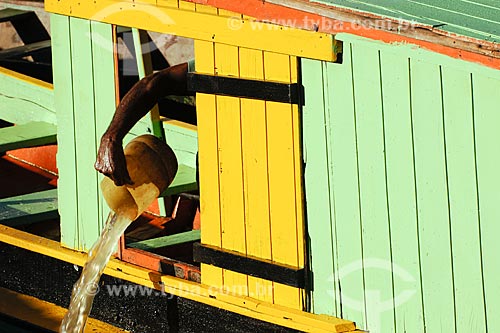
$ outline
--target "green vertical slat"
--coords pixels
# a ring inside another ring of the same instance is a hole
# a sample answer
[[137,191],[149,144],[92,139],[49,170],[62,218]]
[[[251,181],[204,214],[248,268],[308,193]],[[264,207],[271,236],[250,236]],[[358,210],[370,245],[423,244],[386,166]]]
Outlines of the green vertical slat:
[[500,103],[500,80],[478,75],[473,75],[473,92],[476,148],[477,180],[479,201],[483,278],[488,332],[500,332],[500,285],[499,281],[500,267],[498,255],[500,251],[500,243],[498,239],[500,232],[500,157],[498,153],[500,140],[500,114],[498,110]]
[[[101,136],[105,131],[111,120],[116,107],[115,88],[115,79],[113,41],[113,36],[112,25],[91,21],[92,41],[91,39],[92,46],[93,78],[95,105],[95,115],[96,125],[95,123],[96,144],[99,145]],[[99,230],[101,230],[109,212],[109,209],[99,191]],[[104,176],[98,173],[98,182],[100,182]]]
[[52,49],[54,68],[53,67],[55,105],[58,125],[57,129],[58,145],[57,162],[59,175],[58,188],[59,211],[61,220],[61,243],[65,246],[72,248],[78,248],[79,231],[76,223],[78,214],[76,172],[76,156],[74,148],[75,133],[74,126],[73,100],[72,53],[70,39],[70,29],[69,18],[61,15],[51,14],[51,21]]
[[453,280],[450,243],[450,220],[448,208],[447,177],[444,144],[443,121],[440,69],[439,65],[412,60],[410,69],[411,79],[414,146],[419,234],[424,312],[425,325],[428,332],[440,331],[455,332],[454,299]]
[[196,164],[196,155],[198,143],[197,138],[197,134],[196,130],[192,130],[183,128],[175,125],[164,124],[165,138],[169,145],[174,151],[179,165],[183,164],[191,167],[195,168]]
[[[144,77],[153,73],[152,59],[151,58],[148,35],[146,31],[133,28],[132,31],[134,43],[135,55],[137,63],[139,79],[145,78]],[[159,108],[156,104],[149,112],[149,116],[143,117],[148,119],[152,129],[152,134],[165,141],[165,136],[162,123],[160,121]],[[164,216],[168,215],[167,202],[169,201],[164,198],[157,198],[160,214]]]
[[[138,74],[140,79],[144,78],[145,76],[153,73],[150,45],[147,32],[134,28],[133,27],[132,32],[134,44],[135,55],[137,62]],[[144,121],[149,124],[152,128],[152,133],[156,136],[164,139],[164,133],[163,129],[162,124],[160,120],[159,110],[157,104],[150,111],[149,115],[143,118],[143,122]]]
[[413,332],[424,332],[421,291],[420,270],[420,259],[418,249],[417,215],[415,197],[415,185],[411,121],[409,64],[408,59],[399,54],[381,51],[381,68],[385,131],[388,203],[391,226],[391,248],[393,265],[396,326],[396,332],[415,331]]
[[449,199],[451,220],[453,265],[455,296],[457,332],[486,332],[483,293],[477,197],[473,123],[471,82],[470,73],[444,67],[442,71],[443,77],[443,97],[447,162],[448,174]]
[[365,282],[365,290],[367,325],[367,329],[376,332],[394,332],[394,322],[390,240],[390,234],[388,217],[385,172],[383,113],[383,107],[381,97],[379,57],[378,48],[360,43],[353,46],[352,53],[357,136],[362,236],[364,260],[363,266]]
[[73,61],[72,74],[74,78],[73,85],[75,128],[75,146],[77,162],[78,204],[78,222],[80,233],[79,238],[79,249],[84,250],[89,249],[98,237],[99,233],[99,216],[98,211],[99,203],[97,181],[97,174],[93,167],[96,154],[96,131],[95,127],[96,121],[94,110],[95,102],[94,98],[92,54],[90,21],[76,18],[70,18],[71,30],[71,44]]
[[362,255],[360,217],[356,145],[356,132],[355,128],[351,54],[350,44],[344,43],[344,61],[342,66],[335,64],[327,64],[327,85],[329,94],[327,102],[330,118],[332,142],[328,152],[332,158],[331,168],[333,176],[333,193],[335,212],[334,220],[337,239],[336,251],[338,260],[336,265],[337,277],[340,281],[341,297],[342,301],[341,308],[342,317],[355,321],[360,328],[365,328],[364,289],[363,272],[361,263]]
[[314,278],[313,303],[313,312],[323,314],[338,315],[335,300],[337,289],[334,281],[333,236],[333,206],[331,206],[329,169],[327,149],[327,133],[331,125],[325,121],[325,107],[323,94],[328,92],[328,87],[323,84],[323,63],[318,61],[303,59],[301,63],[302,73],[302,81],[305,91],[305,103],[302,114],[305,169],[305,197],[307,208],[307,217],[308,233],[310,238],[311,266]]

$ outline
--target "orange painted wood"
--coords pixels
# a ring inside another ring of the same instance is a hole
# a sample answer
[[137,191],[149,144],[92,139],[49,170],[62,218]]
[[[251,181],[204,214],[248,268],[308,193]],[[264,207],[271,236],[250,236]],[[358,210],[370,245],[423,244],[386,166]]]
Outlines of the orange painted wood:
[[[490,67],[500,69],[500,58],[490,57],[486,55],[448,46],[422,39],[414,38],[372,28],[367,27],[344,21],[330,19],[319,15],[257,0],[236,1],[228,0],[186,0],[188,1],[230,10],[250,16],[257,19],[280,23],[291,23],[294,27],[335,34],[340,33],[349,33],[360,36],[389,43],[409,43],[417,45],[429,50],[463,60],[478,63]],[[435,37],[443,40],[458,40],[458,36],[451,34]],[[471,38],[464,38],[460,43],[468,43],[472,44],[476,43],[483,44],[487,42],[475,40]],[[315,22],[322,22],[328,20],[328,24],[321,24],[315,27]],[[352,11],[351,14],[360,14]]]

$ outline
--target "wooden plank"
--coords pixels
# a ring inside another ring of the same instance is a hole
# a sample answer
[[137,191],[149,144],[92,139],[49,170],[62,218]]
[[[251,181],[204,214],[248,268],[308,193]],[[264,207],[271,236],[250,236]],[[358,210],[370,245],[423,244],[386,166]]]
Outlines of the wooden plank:
[[149,251],[162,247],[170,246],[184,243],[196,241],[200,240],[201,234],[201,230],[194,230],[166,236],[159,237],[131,243],[126,244],[127,247],[137,248],[142,250]]
[[99,190],[97,173],[93,166],[97,152],[97,143],[94,89],[94,74],[97,76],[101,73],[94,73],[92,51],[90,21],[74,18],[70,18],[71,47],[73,64],[72,69],[73,83],[75,139],[73,143],[76,154],[77,190],[78,209],[79,239],[79,249],[88,250],[97,239],[100,233],[99,222]]
[[[135,283],[162,290],[167,293],[226,310],[275,324],[306,332],[322,333],[349,332],[356,330],[354,323],[350,321],[322,315],[317,315],[276,305],[247,297],[239,297],[232,293],[223,293],[209,285],[197,283],[158,273],[157,275],[152,274],[151,270],[127,263],[113,257],[105,268],[104,274]],[[54,241],[5,226],[0,226],[0,241],[8,244],[26,249],[81,266],[86,262],[86,254],[61,247],[59,242]]]
[[[200,214],[203,221],[201,238],[203,243],[215,246],[221,247],[221,226],[219,184],[218,142],[217,133],[217,108],[215,96],[204,94],[196,94],[196,100],[198,132],[199,160]],[[195,49],[196,71],[201,73],[214,74],[215,63],[214,54],[214,44],[210,42],[199,41],[195,40]],[[202,264],[201,268],[202,272],[202,282],[208,285],[222,288],[223,284],[222,269],[211,266]]]
[[380,56],[382,94],[384,113],[385,144],[387,176],[387,192],[391,234],[391,249],[393,268],[395,319],[396,332],[402,332],[409,328],[418,332],[424,332],[424,327],[422,297],[422,288],[420,278],[420,261],[418,237],[418,225],[416,201],[415,176],[415,171],[413,159],[413,146],[411,108],[410,103],[411,99],[409,69],[409,60],[397,53],[393,53],[388,50],[382,49]]
[[194,3],[185,1],[179,0],[178,4],[178,8],[183,10],[194,11],[195,11],[195,5]]
[[500,80],[486,76],[473,74],[472,80],[473,96],[474,127],[476,156],[477,179],[481,250],[481,259],[484,288],[484,297],[487,327],[487,332],[494,332],[500,330],[500,317],[496,314],[500,313],[500,285],[497,280],[500,273],[500,265],[498,265],[498,253],[500,253],[500,243],[497,236],[499,232],[500,209],[499,202],[500,175],[498,167],[500,160],[499,155],[493,152],[497,151],[500,138],[500,132],[497,125],[500,120],[500,114],[496,112],[500,97],[498,93],[500,86]]
[[175,8],[179,8],[179,4],[180,0],[157,0],[156,3],[160,6],[170,7]]
[[[27,15],[10,20],[10,22],[16,31],[18,36],[25,45],[27,45],[38,42],[50,40],[50,35],[44,26],[35,12],[31,11]],[[37,63],[52,64],[52,58],[51,54],[50,49],[46,49],[39,52],[31,54],[31,58]]]
[[[0,310],[2,314],[33,324],[41,328],[52,331],[58,331],[61,322],[64,316],[67,312],[67,309],[61,307],[51,303],[38,299],[34,297],[18,293],[4,288],[0,288],[0,296],[2,299],[0,306]],[[108,333],[129,332],[106,323],[93,318],[88,318],[83,332],[88,333]]]
[[195,191],[198,187],[196,181],[196,169],[192,167],[183,164],[178,165],[178,170],[172,182],[166,190],[162,192],[160,196],[165,196],[178,194],[184,192]]
[[61,243],[65,246],[72,248],[79,248],[79,233],[77,221],[78,211],[76,174],[76,153],[74,149],[75,134],[73,106],[74,99],[73,94],[73,81],[70,35],[70,29],[69,18],[59,15],[51,15],[52,47],[54,64],[58,64],[54,68],[54,95],[57,114],[58,131],[57,136],[59,141],[57,157],[57,161],[59,177],[58,184],[59,211],[61,218]]
[[[267,155],[266,112],[265,102],[242,98],[240,102],[241,110],[241,121],[243,176],[243,188],[245,203],[245,232],[247,248],[247,254],[265,259],[271,259],[271,233],[269,215],[268,170]],[[264,68],[262,51],[239,48],[239,59],[240,77],[260,79],[264,79]],[[268,281],[250,276],[248,280],[249,296],[272,303],[273,295],[273,285]]]
[[44,50],[50,49],[51,43],[49,39],[44,41],[37,42],[26,45],[5,49],[0,51],[0,59],[4,59],[20,57],[27,56],[33,53]]
[[[139,79],[141,79],[153,73],[153,68],[147,32],[143,30],[139,30],[134,28],[132,32],[134,43],[135,56],[137,64]],[[153,135],[154,135],[160,138],[164,138],[163,128],[160,119],[158,105],[155,104],[147,116],[144,117],[142,121],[147,123],[151,126]]]
[[217,15],[221,17],[225,17],[230,18],[240,17],[242,16],[241,13],[235,12],[236,11],[226,10],[228,9],[217,8]]
[[336,243],[334,239],[334,212],[333,199],[330,195],[330,188],[333,184],[329,170],[329,162],[332,158],[328,153],[329,138],[328,133],[332,125],[329,121],[329,115],[325,103],[329,88],[326,82],[326,64],[318,61],[303,59],[301,63],[302,79],[305,91],[305,103],[302,114],[305,170],[304,174],[308,232],[310,239],[311,267],[313,274],[312,309],[314,313],[324,314],[339,315],[340,311],[335,300],[340,293],[335,282],[334,270],[336,262],[334,258],[334,247]]
[[202,13],[206,13],[210,14],[217,15],[217,8],[212,6],[203,5],[203,4],[196,3],[196,12]]
[[197,127],[189,124],[174,120],[163,120],[163,126],[166,140],[175,153],[179,165],[183,164],[192,168],[196,168],[196,155],[198,151],[198,142]]
[[[294,136],[293,127],[293,110],[291,105],[273,102],[266,102],[267,134],[268,149],[267,154],[268,164],[270,217],[271,227],[272,260],[281,263],[299,267],[303,265],[299,260],[298,252],[304,249],[298,249],[297,225],[302,221],[297,215],[296,205],[300,203],[296,195],[296,189],[295,158],[294,144],[298,138]],[[298,70],[291,67],[290,57],[288,56],[265,52],[264,59],[265,79],[284,82],[292,82],[291,72]],[[274,303],[301,310],[303,304],[300,290],[287,286],[274,283]]]
[[[217,129],[219,182],[222,244],[222,248],[246,254],[245,228],[245,219],[244,214],[245,210],[243,194],[243,173],[241,131],[241,115],[239,98],[222,96],[216,96],[217,108]],[[215,60],[216,74],[239,76],[238,48],[236,47],[215,43]],[[237,288],[243,295],[247,295],[247,276],[224,269],[224,288]]]
[[11,8],[0,9],[0,23],[7,22],[13,19],[20,18],[20,16],[25,16],[31,12],[28,11]]
[[[270,0],[263,2],[259,0],[249,0],[242,2],[227,0],[189,0],[191,1],[233,10],[244,14],[244,18],[250,16],[262,21],[280,22],[281,24],[298,28],[334,34],[339,41],[344,41],[344,34],[353,34],[393,45],[397,44],[409,46],[414,45],[459,59],[481,64],[495,69],[500,67],[500,56],[497,52],[498,48],[494,43],[443,32],[438,27],[424,26],[420,24],[412,28],[412,22],[368,16],[364,12],[348,10],[332,6],[326,6],[311,1],[295,0]],[[333,47],[341,49],[341,44],[337,43]]]
[[[143,78],[147,75],[153,74],[153,66],[148,35],[146,31],[133,28],[132,31],[133,39],[134,43],[135,57],[137,64],[139,80]],[[158,104],[155,104],[149,112],[149,114],[142,118],[142,122],[149,124],[152,130],[152,134],[165,141],[165,137],[163,129],[163,124],[161,124]],[[160,215],[167,216],[171,213],[171,208],[166,198],[160,197],[156,200],[158,204]]]
[[[218,16],[187,10],[179,10],[171,7],[153,6],[149,4],[110,0],[101,0],[91,3],[68,0],[48,0],[45,4],[46,10],[50,12],[84,18],[118,25],[129,26],[145,30],[167,33],[190,38],[220,43],[295,55],[308,58],[315,58],[330,61],[335,60],[333,35],[297,29],[280,29],[272,24],[257,22],[258,28],[249,21],[228,21],[227,17]],[[205,28],[210,25],[210,29]]]
[[450,218],[448,208],[448,189],[443,126],[443,117],[441,87],[441,69],[439,65],[413,60],[410,65],[414,146],[419,233],[419,237],[424,314],[425,326],[427,330],[440,330],[444,328],[449,331],[456,331],[456,321],[454,312],[455,302],[450,243]]
[[[438,2],[431,0],[421,0],[417,2],[412,0],[406,0],[400,1],[396,4],[390,0],[317,0],[318,3],[341,8],[360,13],[370,13],[376,17],[391,18],[398,20],[410,22],[421,25],[436,28],[442,31],[441,35],[452,34],[456,34],[496,42],[500,42],[500,21],[497,16],[500,14],[500,5],[496,2],[491,1],[486,4],[464,0],[445,0]],[[270,2],[275,3],[286,4],[284,0],[271,0]],[[296,5],[300,9],[305,9],[304,6]]]
[[354,109],[353,83],[352,72],[351,45],[345,42],[343,65],[327,64],[328,105],[331,141],[331,145],[328,152],[335,163],[330,163],[331,173],[333,177],[333,184],[330,194],[334,200],[335,227],[337,243],[336,248],[337,262],[335,268],[336,273],[335,280],[341,292],[341,298],[337,299],[337,307],[341,309],[342,317],[354,320],[361,329],[366,328],[364,284],[362,261],[363,257],[361,237],[362,233],[360,219],[358,168],[356,137],[356,127]]
[[18,124],[23,124],[32,121],[43,121],[56,124],[56,112],[54,104],[54,96],[53,85],[7,69],[0,67],[0,85],[2,88],[0,95],[0,105],[1,119]]
[[[307,239],[304,207],[305,201],[303,186],[303,174],[304,176],[302,149],[303,149],[302,132],[302,125],[301,118],[302,106],[293,104],[291,105],[292,125],[293,149],[294,163],[293,161],[294,173],[295,201],[295,209],[296,219],[295,223],[297,256],[297,265],[300,267],[306,267],[306,245]],[[290,56],[290,82],[294,83],[299,82],[300,60],[296,57]],[[304,289],[298,289],[301,308],[309,312],[309,301],[310,293]]]
[[447,164],[448,176],[449,200],[451,220],[451,241],[453,260],[453,273],[455,293],[455,305],[457,332],[487,332],[484,308],[484,300],[481,263],[481,253],[479,223],[479,214],[477,193],[473,119],[471,73],[450,69],[443,67],[443,76],[442,80]]
[[45,220],[58,218],[57,191],[58,190],[54,189],[40,192],[36,192],[18,196],[6,198],[0,200],[0,223],[9,226],[15,226],[33,223]]
[[56,139],[57,127],[52,124],[44,122],[31,122],[26,124],[7,127],[0,129],[0,152],[4,152],[9,150],[32,147],[48,144],[55,144],[57,140]]
[[[111,120],[116,107],[115,89],[117,84],[115,80],[114,52],[113,37],[113,28],[111,25],[98,22],[91,22],[92,42],[91,40],[92,52],[93,73],[99,73],[93,77],[95,108],[95,141],[98,146],[100,144],[100,140]],[[99,216],[98,226],[101,231],[109,213],[109,208],[99,190],[99,198],[98,205]],[[100,183],[104,176],[98,172],[97,177],[97,182]],[[86,163],[93,164],[92,160]]]
[[385,159],[384,116],[383,109],[378,48],[365,44],[360,43],[352,46],[353,84],[356,123],[359,181],[359,195],[361,211],[361,220],[363,251],[363,267],[367,322],[366,329],[378,332],[395,332],[394,306],[392,302],[394,298],[392,287],[393,277],[390,268],[392,264],[390,230],[387,203],[386,170]]

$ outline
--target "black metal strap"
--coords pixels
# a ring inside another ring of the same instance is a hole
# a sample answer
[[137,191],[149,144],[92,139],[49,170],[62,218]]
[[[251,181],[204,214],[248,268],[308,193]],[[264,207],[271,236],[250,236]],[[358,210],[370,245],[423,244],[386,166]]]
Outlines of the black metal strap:
[[271,261],[243,255],[237,252],[225,250],[219,248],[198,243],[195,243],[193,249],[194,261],[212,265],[247,275],[272,281],[299,288],[305,288],[305,269],[282,264],[278,264]]
[[216,75],[211,75],[192,73],[187,73],[188,90],[195,92],[230,96],[263,100],[295,104],[302,104],[303,98],[303,86],[297,83],[290,84],[275,82],[246,79]]

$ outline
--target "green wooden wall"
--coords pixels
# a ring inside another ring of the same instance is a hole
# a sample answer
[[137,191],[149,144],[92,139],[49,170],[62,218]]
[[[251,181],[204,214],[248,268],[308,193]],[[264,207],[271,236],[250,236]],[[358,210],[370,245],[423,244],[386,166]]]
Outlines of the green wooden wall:
[[[103,176],[97,173],[93,167],[101,137],[110,122],[115,110],[115,80],[112,29],[112,25],[53,14],[51,18],[55,106],[58,129],[58,145],[57,162],[59,174],[59,211],[61,218],[61,243],[66,247],[84,251],[89,249],[98,237],[109,212],[108,208],[100,192],[99,184]],[[195,129],[166,122],[158,124],[164,129],[166,140],[176,154],[179,163],[194,169],[197,149],[197,137]],[[146,116],[131,130],[124,140],[125,145],[135,136],[154,132],[151,117]]]
[[500,72],[433,53],[408,45],[389,45],[340,33],[337,38],[344,41],[343,64],[337,64],[302,59],[302,77],[306,94],[303,118],[306,202],[313,275],[313,312],[339,316],[356,322],[358,327],[376,332],[500,332],[500,263],[497,256],[500,251],[500,242],[496,239],[500,232]]
[[58,128],[58,145],[57,162],[59,174],[59,210],[61,218],[61,241],[64,246],[80,250],[88,250],[97,238],[107,215],[107,209],[99,191],[100,176],[93,167],[100,139],[111,119],[115,108],[115,94],[112,25],[53,14],[51,20],[55,104]]
[[24,124],[33,121],[44,121],[52,124],[56,124],[56,117],[54,103],[54,95],[50,85],[34,79],[30,82],[0,73],[0,118],[11,123]]

